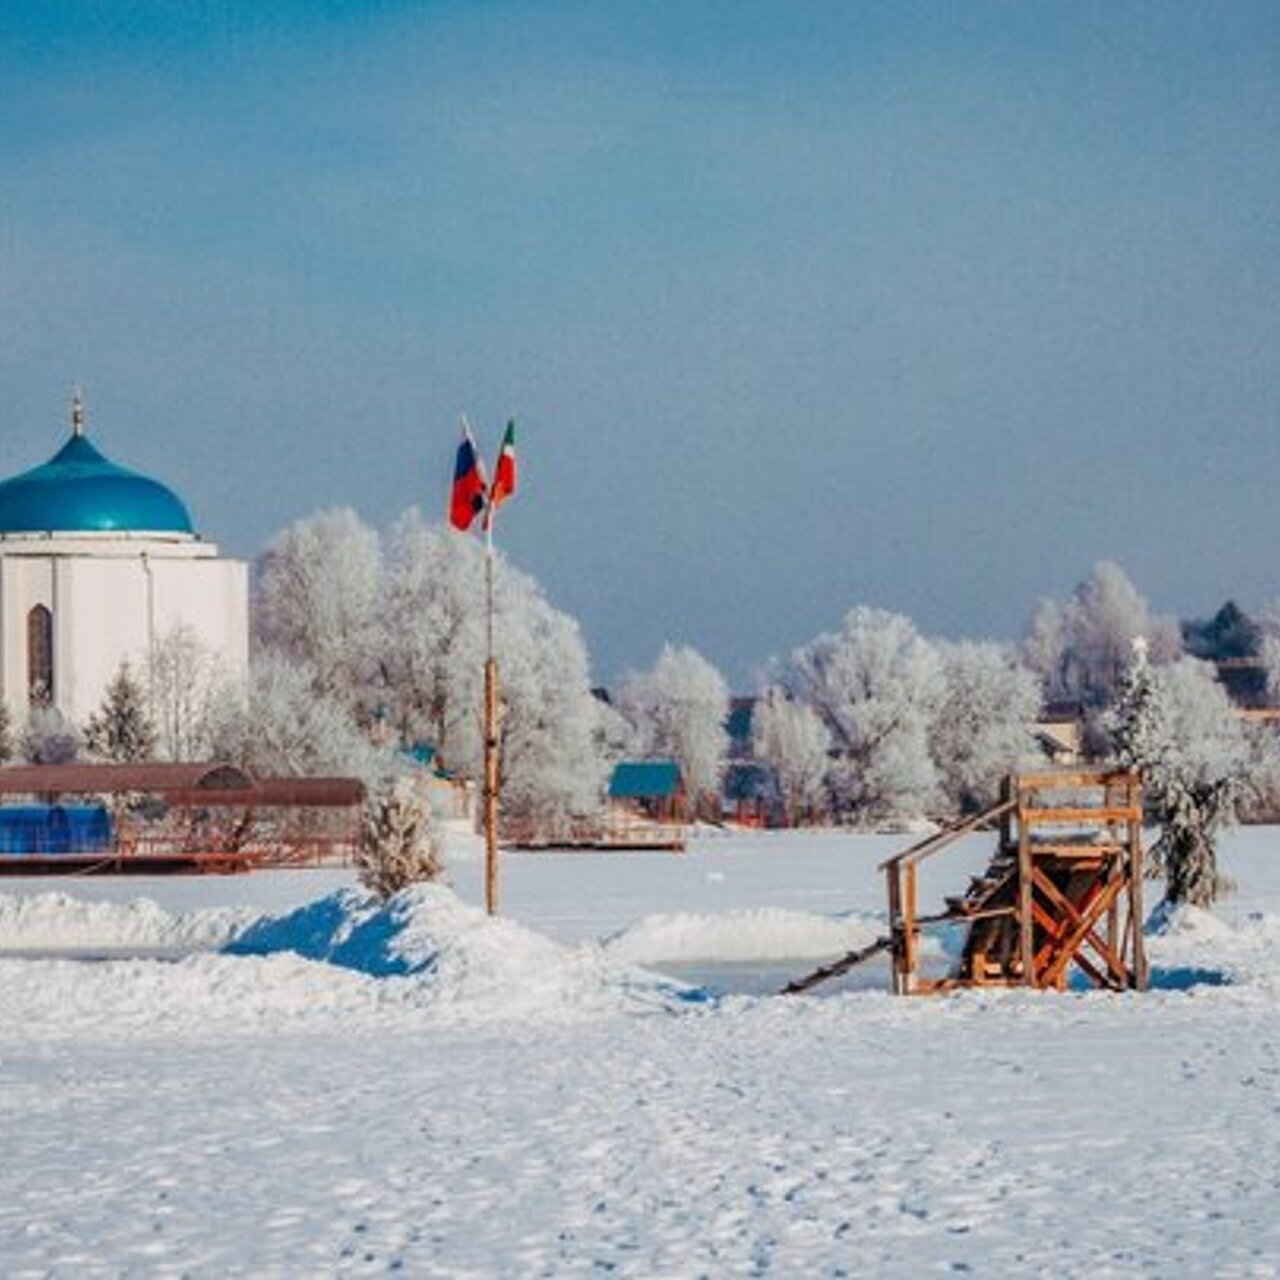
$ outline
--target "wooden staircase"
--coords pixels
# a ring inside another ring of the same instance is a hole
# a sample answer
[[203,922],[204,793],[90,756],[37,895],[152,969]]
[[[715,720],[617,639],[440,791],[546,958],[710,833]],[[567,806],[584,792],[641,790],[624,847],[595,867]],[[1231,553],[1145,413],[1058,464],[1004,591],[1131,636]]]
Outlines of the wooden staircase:
[[[1111,768],[1027,773],[1006,778],[998,804],[921,841],[881,865],[887,879],[890,931],[881,939],[787,986],[787,993],[806,991],[886,949],[891,955],[893,991],[898,994],[924,994],[968,987],[1005,986],[1064,989],[1074,968],[1098,987],[1114,990],[1146,988],[1147,974],[1142,935],[1142,798],[1139,777],[1131,771]],[[963,894],[945,898],[945,910],[927,917],[916,910],[919,864],[954,844],[962,836],[991,825],[998,828],[997,848],[983,874],[973,877]],[[932,979],[921,974],[920,941],[923,929],[941,925],[967,925],[964,945],[950,974]]]

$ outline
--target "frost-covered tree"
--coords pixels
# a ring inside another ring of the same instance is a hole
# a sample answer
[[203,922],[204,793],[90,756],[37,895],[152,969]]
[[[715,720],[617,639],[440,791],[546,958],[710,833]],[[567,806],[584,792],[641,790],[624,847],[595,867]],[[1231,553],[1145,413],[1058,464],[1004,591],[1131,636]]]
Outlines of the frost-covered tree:
[[209,754],[209,715],[223,678],[216,658],[189,627],[179,624],[158,638],[151,648],[146,665],[146,685],[150,719],[156,734],[156,753],[160,758],[172,761],[198,760]]
[[1253,753],[1245,729],[1207,664],[1187,657],[1159,668],[1150,665],[1144,644],[1138,641],[1113,714],[1108,719],[1119,762],[1141,771],[1149,809],[1161,832],[1152,852],[1155,868],[1165,874],[1167,902],[1209,906],[1229,886],[1217,870],[1215,841],[1219,830],[1234,819],[1237,803],[1248,780]]
[[[383,633],[384,705],[394,727],[405,742],[427,740],[450,769],[478,778],[482,763],[482,705],[485,652],[484,553],[476,540],[425,525],[415,511],[397,521],[388,546]],[[587,653],[577,624],[549,604],[532,578],[516,570],[498,553],[494,566],[494,643],[499,675],[501,800],[505,815],[539,822],[598,808],[607,764],[599,749],[603,710],[591,693]]]
[[72,763],[78,758],[83,745],[79,729],[53,705],[36,705],[30,709],[23,730],[20,744],[22,757],[31,764],[56,765]]
[[368,723],[376,701],[382,597],[382,555],[378,533],[363,523],[352,509],[344,508],[321,512],[293,523],[273,540],[256,564],[254,582],[253,637],[256,648],[274,650],[305,664],[315,677],[317,691],[344,703],[359,720]]
[[306,666],[275,652],[258,652],[252,658],[246,687],[220,689],[209,714],[210,754],[217,758],[229,760],[256,776],[355,776],[371,782],[384,771],[387,763],[358,725],[347,707],[337,699],[317,692],[315,676]]
[[1176,620],[1155,615],[1121,568],[1111,561],[1097,563],[1089,577],[1078,585],[1066,604],[1043,601],[1034,616],[1024,647],[1024,660],[1040,676],[1047,698],[1080,702],[1088,713],[1112,704],[1135,637],[1147,637],[1155,661],[1170,661],[1182,651],[1180,633]]
[[152,759],[155,753],[157,736],[148,712],[146,690],[126,659],[108,685],[99,709],[87,721],[84,734],[85,748],[90,754],[102,760],[125,763]]
[[756,759],[769,766],[776,776],[788,826],[814,818],[824,808],[826,775],[830,764],[831,734],[821,717],[808,705],[790,698],[778,687],[770,686],[756,702],[752,719],[752,751]]
[[931,734],[931,750],[949,802],[961,811],[975,811],[995,802],[1001,779],[1034,755],[1032,729],[1040,707],[1040,693],[1036,677],[1005,648],[990,642],[939,643],[943,674],[943,694],[936,711]]
[[15,749],[12,715],[6,702],[0,699],[0,764],[8,763],[13,758]]
[[[428,742],[447,767],[477,774],[482,750],[481,714],[485,644],[485,620],[483,552],[473,539],[459,537],[442,527],[426,525],[417,510],[409,510],[392,528],[387,553],[384,604],[386,623],[380,641],[385,678],[384,703],[394,728],[406,743]],[[499,601],[506,599],[506,590],[497,593]]]
[[402,776],[383,781],[367,798],[362,817],[360,844],[355,858],[360,882],[376,896],[385,901],[412,884],[436,880],[443,872],[443,845],[429,801],[410,778]]
[[850,611],[839,631],[824,634],[794,652],[783,671],[782,684],[792,696],[814,707],[832,734],[834,760],[829,776],[834,800],[839,811],[865,821],[918,816],[939,800],[939,778],[930,749],[930,733],[945,686],[939,654],[918,632],[908,617],[861,606]]
[[650,756],[674,759],[678,763],[690,800],[699,812],[719,817],[719,785],[730,742],[726,727],[730,704],[727,684],[718,670],[692,647],[666,644],[651,672],[628,674],[619,690],[619,708],[635,728],[642,750]]
[[565,816],[597,811],[605,783],[606,763],[599,751],[598,734],[602,719],[600,705],[591,693],[587,654],[577,622],[552,607],[529,578],[518,591],[508,584],[509,604],[497,611],[495,643],[499,666],[501,802],[505,813],[537,822],[552,822]]

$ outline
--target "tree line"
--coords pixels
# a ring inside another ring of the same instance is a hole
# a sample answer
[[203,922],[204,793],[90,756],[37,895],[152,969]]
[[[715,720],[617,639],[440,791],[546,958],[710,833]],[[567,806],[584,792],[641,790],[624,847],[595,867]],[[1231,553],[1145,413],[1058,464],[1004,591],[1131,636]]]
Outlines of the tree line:
[[[1182,624],[1154,612],[1118,565],[1102,562],[1063,601],[1042,601],[1019,644],[931,639],[902,614],[857,605],[837,625],[772,663],[754,701],[748,740],[730,742],[728,684],[711,662],[688,646],[666,645],[650,670],[628,673],[609,697],[592,688],[588,653],[577,622],[551,605],[536,582],[497,554],[494,639],[501,677],[501,788],[504,814],[537,823],[598,811],[613,764],[625,756],[668,757],[678,762],[695,811],[718,818],[725,768],[735,752],[753,761],[781,821],[871,824],[975,810],[990,802],[1004,773],[1044,759],[1034,726],[1047,704],[1065,704],[1081,716],[1086,754],[1105,759],[1122,750],[1116,718],[1139,640],[1159,691],[1164,750],[1207,776],[1231,776],[1233,802],[1263,806],[1280,795],[1274,738],[1236,716],[1206,657],[1245,647],[1274,699],[1280,692],[1280,617],[1250,620],[1231,605],[1209,623]],[[188,631],[163,635],[136,668],[123,666],[88,725],[70,726],[51,707],[31,708],[20,723],[0,708],[0,756],[31,760],[227,758],[258,774],[352,774],[371,780],[395,771],[409,750],[429,751],[438,770],[467,780],[480,776],[482,755],[481,694],[485,634],[482,548],[409,510],[382,536],[348,508],[300,519],[276,536],[254,563],[248,683],[232,684]]]

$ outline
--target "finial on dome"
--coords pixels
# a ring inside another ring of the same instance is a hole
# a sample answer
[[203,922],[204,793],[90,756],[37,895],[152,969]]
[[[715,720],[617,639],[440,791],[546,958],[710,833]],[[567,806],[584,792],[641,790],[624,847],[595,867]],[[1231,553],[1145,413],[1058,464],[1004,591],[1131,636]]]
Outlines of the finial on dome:
[[80,388],[77,384],[72,391],[71,414],[71,424],[74,437],[79,437],[84,435],[85,418],[83,396]]

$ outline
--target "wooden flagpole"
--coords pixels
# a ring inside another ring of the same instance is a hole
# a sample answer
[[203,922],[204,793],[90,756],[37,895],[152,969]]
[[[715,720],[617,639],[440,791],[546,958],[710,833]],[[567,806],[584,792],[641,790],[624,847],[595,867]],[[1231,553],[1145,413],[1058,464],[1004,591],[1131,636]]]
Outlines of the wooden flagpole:
[[493,640],[494,618],[493,585],[494,565],[491,511],[486,511],[485,523],[486,543],[486,654],[484,688],[484,800],[486,849],[485,872],[486,910],[490,916],[497,912],[498,892],[498,675]]

